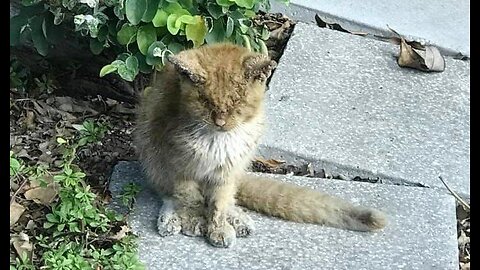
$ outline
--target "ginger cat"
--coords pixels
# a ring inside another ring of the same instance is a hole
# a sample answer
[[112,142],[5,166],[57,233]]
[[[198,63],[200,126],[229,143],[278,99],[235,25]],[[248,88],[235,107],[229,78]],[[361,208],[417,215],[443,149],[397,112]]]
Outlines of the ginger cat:
[[251,52],[245,48],[227,43],[221,43],[184,51],[169,58],[169,62],[159,74],[149,90],[145,91],[140,101],[135,141],[141,161],[150,182],[163,197],[163,201],[158,220],[158,232],[163,236],[181,233],[192,236],[205,236],[214,247],[230,247],[236,238],[250,235],[253,230],[253,221],[237,204],[262,213],[297,222],[316,223],[350,230],[369,231],[383,228],[386,223],[384,215],[377,210],[355,206],[338,198],[306,188],[245,174],[264,129],[264,110],[263,103],[266,80],[276,66],[275,62],[263,55]]

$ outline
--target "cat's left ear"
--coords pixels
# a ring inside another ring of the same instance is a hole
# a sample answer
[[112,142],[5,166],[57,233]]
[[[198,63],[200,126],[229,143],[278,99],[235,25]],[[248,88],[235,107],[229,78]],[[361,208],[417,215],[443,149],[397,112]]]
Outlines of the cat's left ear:
[[205,78],[202,74],[201,70],[196,63],[190,60],[186,59],[180,55],[169,55],[168,58],[169,62],[174,66],[176,71],[189,79],[195,84],[202,84],[205,82]]
[[278,64],[265,55],[256,54],[258,55],[253,55],[246,58],[243,63],[245,70],[245,74],[248,79],[252,78],[256,80],[266,81]]

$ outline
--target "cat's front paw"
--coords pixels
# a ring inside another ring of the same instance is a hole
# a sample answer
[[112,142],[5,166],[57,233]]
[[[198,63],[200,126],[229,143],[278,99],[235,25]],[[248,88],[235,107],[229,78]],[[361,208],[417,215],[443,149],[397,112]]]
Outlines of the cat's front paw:
[[253,221],[248,214],[243,211],[240,207],[234,206],[228,213],[227,218],[227,222],[231,225],[232,225],[236,233],[237,238],[238,237],[246,237],[252,234],[253,234],[254,228],[254,223]]
[[206,232],[206,221],[201,210],[201,209],[184,208],[177,211],[177,212],[181,220],[181,230],[182,234],[189,236],[204,236]]
[[175,211],[173,204],[170,200],[164,200],[161,208],[159,213],[159,217],[157,222],[157,226],[159,234],[163,237],[176,234],[180,232],[181,228],[181,220]]
[[236,239],[236,232],[232,225],[228,224],[229,223],[224,223],[224,225],[220,227],[209,226],[207,236],[208,241],[209,240],[210,244],[216,247],[222,247],[224,248],[231,247],[234,243]]

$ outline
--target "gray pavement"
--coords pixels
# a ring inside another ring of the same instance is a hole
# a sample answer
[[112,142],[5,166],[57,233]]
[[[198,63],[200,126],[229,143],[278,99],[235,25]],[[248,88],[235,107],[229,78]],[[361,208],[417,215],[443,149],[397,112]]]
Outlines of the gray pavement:
[[272,77],[266,99],[266,106],[268,130],[259,153],[267,157],[308,160],[332,173],[340,173],[348,176],[377,177],[384,183],[419,183],[432,187],[445,188],[437,176],[442,176],[454,190],[466,196],[470,194],[470,62],[446,58],[446,70],[441,73],[427,73],[399,67],[394,56],[399,53],[396,45],[302,23],[298,23],[277,68]]
[[201,238],[193,238],[180,235],[163,238],[158,235],[155,228],[160,204],[159,199],[145,187],[144,177],[136,162],[120,162],[114,169],[110,183],[114,204],[118,203],[120,191],[125,184],[132,182],[139,183],[142,187],[133,211],[129,216],[132,229],[140,237],[139,246],[139,256],[149,269],[337,269],[410,269],[458,269],[458,256],[456,232],[455,202],[453,197],[437,190],[424,188],[387,185],[298,177],[277,176],[276,179],[321,190],[349,200],[354,203],[377,208],[385,212],[389,219],[389,223],[383,231],[372,233],[353,232],[309,224],[300,224],[267,217],[249,211],[256,224],[256,233],[249,238],[239,239],[231,249],[214,249]]
[[271,0],[272,8],[271,12],[280,12],[294,19],[305,22],[315,22],[314,17],[317,13],[330,22],[336,22],[348,29],[354,31],[366,31],[373,34],[390,34],[386,26],[387,24],[400,33],[411,39],[427,41],[445,49],[444,52],[455,54],[459,51],[465,55],[470,55],[470,1],[466,0],[411,0],[407,2],[390,0],[385,1],[369,0],[338,0],[334,1],[324,0],[290,0],[291,4],[287,8],[284,4]]

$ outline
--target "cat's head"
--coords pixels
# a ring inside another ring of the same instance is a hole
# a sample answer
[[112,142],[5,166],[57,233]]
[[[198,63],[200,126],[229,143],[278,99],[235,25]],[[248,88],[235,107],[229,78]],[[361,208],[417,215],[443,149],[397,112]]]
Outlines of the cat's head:
[[174,56],[169,57],[169,61],[178,76],[180,88],[180,103],[183,110],[193,117],[206,123],[215,130],[227,131],[249,121],[262,112],[265,83],[272,71],[276,67],[276,63],[264,55],[250,52],[248,49],[228,43],[209,45],[194,49],[184,51]]

